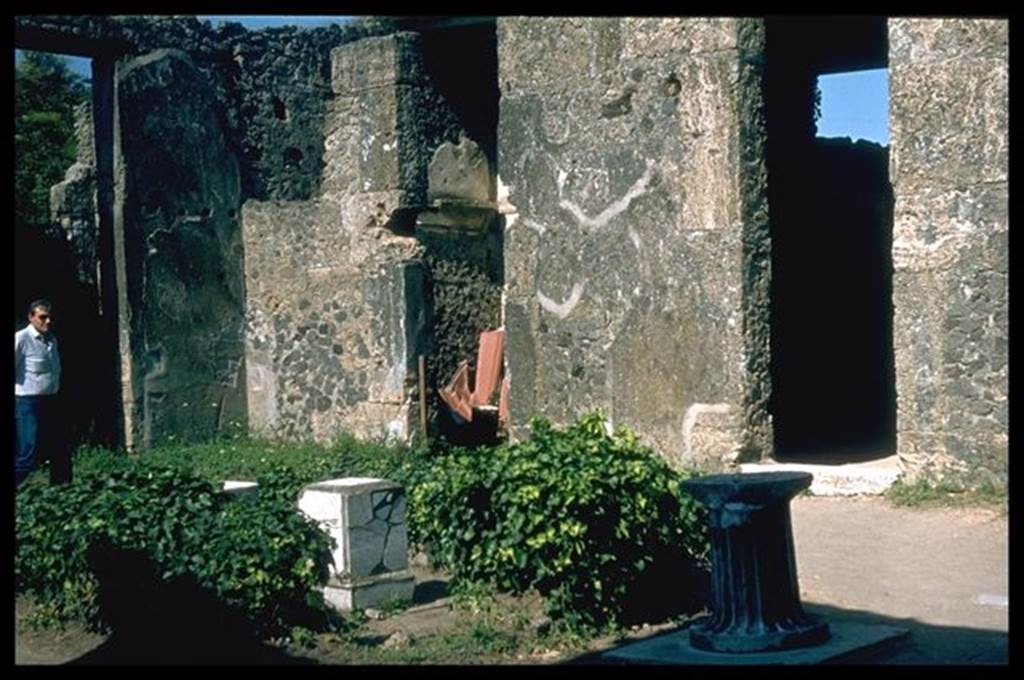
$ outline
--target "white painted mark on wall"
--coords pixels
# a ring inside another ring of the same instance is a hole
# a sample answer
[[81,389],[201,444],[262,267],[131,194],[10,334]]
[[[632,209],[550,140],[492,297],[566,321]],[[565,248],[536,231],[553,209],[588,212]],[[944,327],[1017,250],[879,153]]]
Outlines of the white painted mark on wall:
[[538,235],[543,236],[547,229],[541,224],[529,218],[524,217],[522,220],[523,225],[529,228],[537,233]]
[[647,192],[652,175],[653,163],[648,160],[643,174],[622,197],[608,205],[603,211],[596,216],[592,217],[588,215],[574,202],[564,198],[563,193],[564,187],[568,177],[568,173],[560,169],[557,178],[557,185],[559,196],[559,205],[572,213],[579,225],[595,229],[604,227],[614,218],[629,208],[632,201]]
[[699,417],[704,413],[725,414],[730,412],[732,408],[731,404],[723,403],[714,404],[698,403],[694,403],[685,411],[682,423],[682,433],[684,449],[684,454],[687,460],[692,456],[692,437],[693,429]]
[[504,183],[500,175],[496,175],[496,200],[498,207],[498,211],[503,214],[514,213],[518,210],[510,201],[510,194],[513,187]]
[[541,306],[547,311],[562,319],[566,318],[574,309],[581,299],[584,288],[583,284],[579,283],[575,283],[572,288],[570,295],[567,299],[559,303],[552,300],[546,296],[538,289],[537,292],[537,299]]
[[637,251],[641,251],[641,241],[639,236],[630,224],[627,229],[627,233],[630,239]]
[[406,438],[406,426],[402,419],[400,418],[388,422],[386,428],[385,441],[392,443],[403,442]]
[[1008,596],[1004,595],[990,594],[979,594],[974,599],[974,603],[979,605],[1005,608],[1009,607]]

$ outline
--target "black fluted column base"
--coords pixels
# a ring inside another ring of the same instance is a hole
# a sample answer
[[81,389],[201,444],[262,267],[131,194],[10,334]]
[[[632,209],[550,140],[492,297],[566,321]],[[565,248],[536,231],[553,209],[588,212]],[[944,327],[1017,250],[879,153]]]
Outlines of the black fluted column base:
[[820,644],[830,638],[829,626],[818,617],[804,612],[800,602],[789,508],[791,498],[811,483],[811,474],[796,471],[705,476],[688,480],[683,486],[708,508],[712,565],[712,616],[690,630],[690,639],[694,647],[708,651],[744,653],[789,649]]

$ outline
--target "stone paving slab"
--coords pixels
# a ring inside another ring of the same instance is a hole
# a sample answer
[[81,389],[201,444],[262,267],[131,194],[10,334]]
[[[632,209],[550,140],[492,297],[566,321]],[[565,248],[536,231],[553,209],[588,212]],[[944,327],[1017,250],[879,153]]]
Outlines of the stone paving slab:
[[908,641],[910,632],[907,628],[839,621],[828,621],[832,636],[826,643],[812,647],[773,652],[738,654],[708,652],[694,648],[690,642],[688,627],[608,651],[601,657],[606,661],[614,663],[660,665],[810,665],[826,663],[856,663],[872,653]]
[[742,464],[740,468],[743,473],[770,472],[808,472],[814,476],[809,492],[816,496],[882,495],[898,479],[901,473],[897,456],[893,455],[885,458],[859,463],[852,463],[837,465],[825,465],[790,462],[774,462]]

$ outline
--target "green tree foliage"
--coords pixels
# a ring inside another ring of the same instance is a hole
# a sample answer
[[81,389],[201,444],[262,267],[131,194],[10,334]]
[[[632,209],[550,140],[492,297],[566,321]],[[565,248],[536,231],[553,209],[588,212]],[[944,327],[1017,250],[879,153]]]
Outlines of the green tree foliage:
[[88,98],[89,89],[85,79],[71,71],[64,57],[41,52],[25,51],[16,66],[15,89],[15,198],[16,220],[22,224],[42,224],[49,221],[49,188],[62,180],[66,170],[75,161],[76,143],[74,128],[74,107]]

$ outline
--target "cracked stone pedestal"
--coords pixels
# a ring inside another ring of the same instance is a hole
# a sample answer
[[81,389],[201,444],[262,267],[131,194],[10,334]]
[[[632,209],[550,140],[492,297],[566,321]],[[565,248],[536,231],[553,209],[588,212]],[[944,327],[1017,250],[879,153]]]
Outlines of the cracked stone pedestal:
[[406,501],[404,489],[394,482],[375,478],[344,478],[314,483],[304,488],[299,500],[299,509],[322,525],[336,542],[330,576],[324,591],[327,602],[342,612],[378,606],[389,600],[411,600],[415,584],[414,576],[408,568],[408,541],[405,517]]
[[714,475],[690,479],[682,486],[707,507],[710,532],[712,570],[711,589],[711,616],[682,631],[657,639],[644,641],[606,654],[609,659],[630,663],[683,663],[702,664],[733,663],[819,663],[905,636],[907,631],[890,627],[840,623],[833,629],[818,616],[805,612],[800,601],[789,502],[798,492],[810,486],[813,476],[805,472],[773,472],[765,473]]

